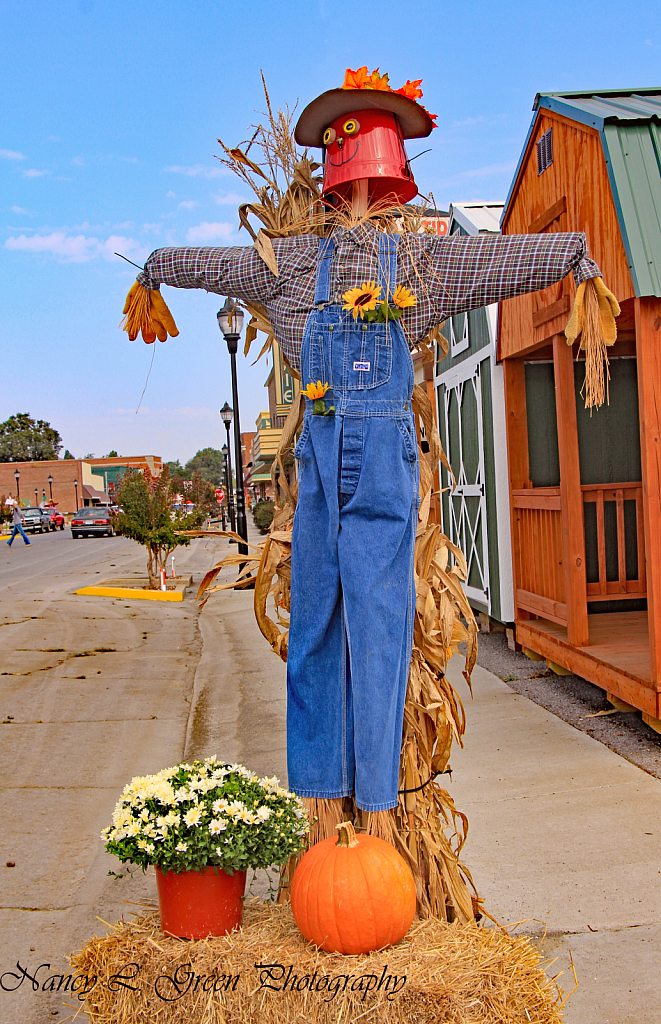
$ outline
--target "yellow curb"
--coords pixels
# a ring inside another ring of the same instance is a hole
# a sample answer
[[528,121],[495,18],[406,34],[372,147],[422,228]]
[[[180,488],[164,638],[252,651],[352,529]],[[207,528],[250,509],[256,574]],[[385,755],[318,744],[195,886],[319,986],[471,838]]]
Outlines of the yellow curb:
[[130,588],[125,588],[105,586],[88,586],[76,590],[75,593],[80,595],[95,596],[105,596],[126,599],[143,599],[160,601],[181,602],[184,594],[180,591],[163,591],[141,590]]

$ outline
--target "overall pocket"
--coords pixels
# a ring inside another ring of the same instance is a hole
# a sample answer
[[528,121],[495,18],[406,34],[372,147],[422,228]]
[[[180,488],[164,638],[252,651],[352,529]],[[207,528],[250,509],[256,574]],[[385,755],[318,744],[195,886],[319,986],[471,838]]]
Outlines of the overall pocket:
[[329,369],[326,365],[326,361],[324,351],[325,347],[323,335],[317,331],[313,331],[309,338],[306,364],[304,368],[304,384],[322,382],[322,384],[329,382]]
[[392,337],[387,325],[359,324],[346,329],[344,336],[343,369],[343,385],[346,390],[353,391],[375,388],[389,382],[392,370]]
[[310,421],[308,417],[305,417],[302,431],[294,450],[294,458],[299,460],[303,451],[304,446],[307,441],[310,431]]
[[417,439],[412,421],[409,419],[403,419],[397,418],[395,422],[403,438],[406,458],[411,462],[416,462],[418,457]]

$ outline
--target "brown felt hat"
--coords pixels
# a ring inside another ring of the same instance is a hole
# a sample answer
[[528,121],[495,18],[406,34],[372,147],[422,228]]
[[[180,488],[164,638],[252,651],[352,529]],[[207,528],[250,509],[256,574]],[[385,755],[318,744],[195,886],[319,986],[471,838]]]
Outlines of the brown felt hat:
[[428,137],[434,126],[431,116],[420,104],[400,93],[368,89],[350,89],[336,88],[325,92],[308,104],[299,117],[295,130],[295,140],[300,146],[322,147],[324,130],[337,118],[345,114],[351,114],[362,109],[378,109],[392,112],[397,118],[404,139]]

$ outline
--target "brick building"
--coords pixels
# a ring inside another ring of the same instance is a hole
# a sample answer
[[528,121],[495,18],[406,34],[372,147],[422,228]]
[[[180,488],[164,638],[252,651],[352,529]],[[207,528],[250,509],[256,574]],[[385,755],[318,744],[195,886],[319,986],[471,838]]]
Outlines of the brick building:
[[154,476],[160,476],[163,460],[157,456],[132,456],[134,457],[96,458],[0,463],[0,496],[19,498],[22,506],[39,504],[52,498],[62,513],[73,513],[78,507],[111,503],[120,477],[127,468],[148,469]]

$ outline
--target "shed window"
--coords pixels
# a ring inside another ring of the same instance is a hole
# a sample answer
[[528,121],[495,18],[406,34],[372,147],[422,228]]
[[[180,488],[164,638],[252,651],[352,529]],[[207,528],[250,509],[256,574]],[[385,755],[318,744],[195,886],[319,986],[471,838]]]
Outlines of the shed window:
[[536,145],[537,151],[537,155],[538,175],[541,175],[553,162],[553,142],[552,129],[549,129],[539,140]]
[[451,318],[449,322],[450,328],[451,355],[454,356],[468,349],[470,340],[469,335],[468,317],[467,313],[461,313]]

